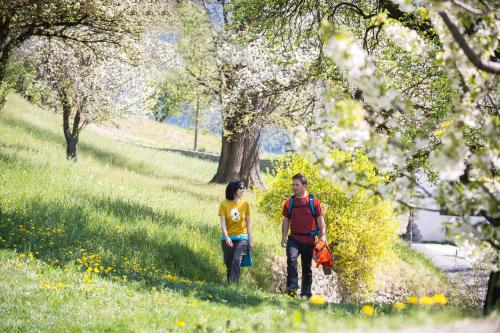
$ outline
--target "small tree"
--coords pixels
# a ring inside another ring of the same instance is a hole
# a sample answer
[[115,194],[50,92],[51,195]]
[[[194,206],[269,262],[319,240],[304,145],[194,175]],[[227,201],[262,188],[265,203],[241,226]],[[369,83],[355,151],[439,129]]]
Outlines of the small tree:
[[[374,271],[377,266],[390,258],[393,245],[397,238],[397,230],[399,223],[395,218],[395,213],[390,201],[382,201],[376,198],[368,198],[364,189],[342,188],[328,178],[322,177],[318,168],[307,158],[296,155],[289,155],[276,162],[276,171],[272,174],[267,174],[265,180],[268,190],[258,192],[258,202],[260,209],[275,223],[282,221],[283,202],[290,196],[292,176],[297,173],[304,173],[308,178],[308,190],[320,199],[324,211],[327,228],[327,238],[336,261],[335,269],[338,274],[340,283],[350,297],[359,298],[373,291],[374,287]],[[334,160],[340,161],[351,160],[349,167],[352,172],[367,177],[366,186],[375,188],[383,179],[375,175],[375,171],[365,155],[344,153],[335,150],[330,156]]]
[[37,53],[36,60],[38,77],[50,90],[54,95],[54,108],[62,110],[63,120],[63,130],[67,148],[66,152],[67,158],[77,160],[77,146],[80,134],[84,127],[92,122],[105,119],[115,110],[115,105],[112,100],[115,82],[109,76],[110,72],[105,70],[105,64],[97,59],[94,54],[85,49],[69,48],[60,42],[55,40],[47,41],[39,40],[33,42],[32,49]]

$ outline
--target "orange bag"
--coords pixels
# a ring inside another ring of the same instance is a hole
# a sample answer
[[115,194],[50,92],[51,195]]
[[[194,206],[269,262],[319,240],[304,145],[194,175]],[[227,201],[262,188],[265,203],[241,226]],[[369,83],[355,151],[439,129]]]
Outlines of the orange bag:
[[334,262],[331,251],[327,244],[321,240],[317,242],[313,251],[313,258],[316,263],[318,268],[322,264],[324,269],[330,270],[334,264]]

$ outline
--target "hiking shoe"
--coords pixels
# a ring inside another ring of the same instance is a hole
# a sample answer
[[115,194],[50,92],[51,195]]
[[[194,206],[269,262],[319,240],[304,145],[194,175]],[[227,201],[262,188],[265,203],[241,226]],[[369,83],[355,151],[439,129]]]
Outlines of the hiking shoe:
[[287,290],[287,295],[293,298],[297,298],[298,294],[298,290]]

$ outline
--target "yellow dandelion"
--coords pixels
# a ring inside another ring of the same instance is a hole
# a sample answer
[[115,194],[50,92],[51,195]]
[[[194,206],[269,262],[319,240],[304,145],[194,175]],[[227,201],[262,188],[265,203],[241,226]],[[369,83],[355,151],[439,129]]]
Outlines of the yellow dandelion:
[[401,302],[396,302],[393,306],[395,310],[401,311],[405,309],[406,308],[406,304],[405,304]]
[[434,304],[434,302],[432,298],[428,296],[424,296],[419,299],[419,304],[424,305],[430,305]]
[[324,304],[326,301],[325,297],[320,295],[315,295],[311,297],[310,297],[309,301],[311,304],[315,304],[320,305]]
[[185,326],[185,322],[182,320],[178,320],[176,324],[177,327],[181,328]]
[[443,294],[437,294],[432,296],[432,301],[433,299],[434,303],[443,305],[448,303],[448,301],[447,297]]
[[408,297],[407,298],[407,303],[412,304],[418,304],[418,298],[414,296],[410,296]]
[[302,315],[300,311],[296,310],[293,314],[293,322],[294,326],[297,326],[301,324],[302,320]]
[[374,308],[370,305],[364,305],[361,309],[361,313],[365,314],[363,315],[372,316],[374,313]]

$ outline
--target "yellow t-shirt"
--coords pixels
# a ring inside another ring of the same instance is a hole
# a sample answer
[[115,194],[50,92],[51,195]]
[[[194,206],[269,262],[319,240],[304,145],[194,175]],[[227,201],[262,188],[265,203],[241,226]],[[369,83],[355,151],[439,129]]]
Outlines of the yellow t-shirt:
[[247,215],[250,216],[250,208],[248,202],[241,200],[237,202],[230,200],[226,200],[221,202],[219,208],[218,216],[224,216],[226,221],[226,225],[228,236],[238,236],[243,234],[247,234],[247,231],[245,218]]

